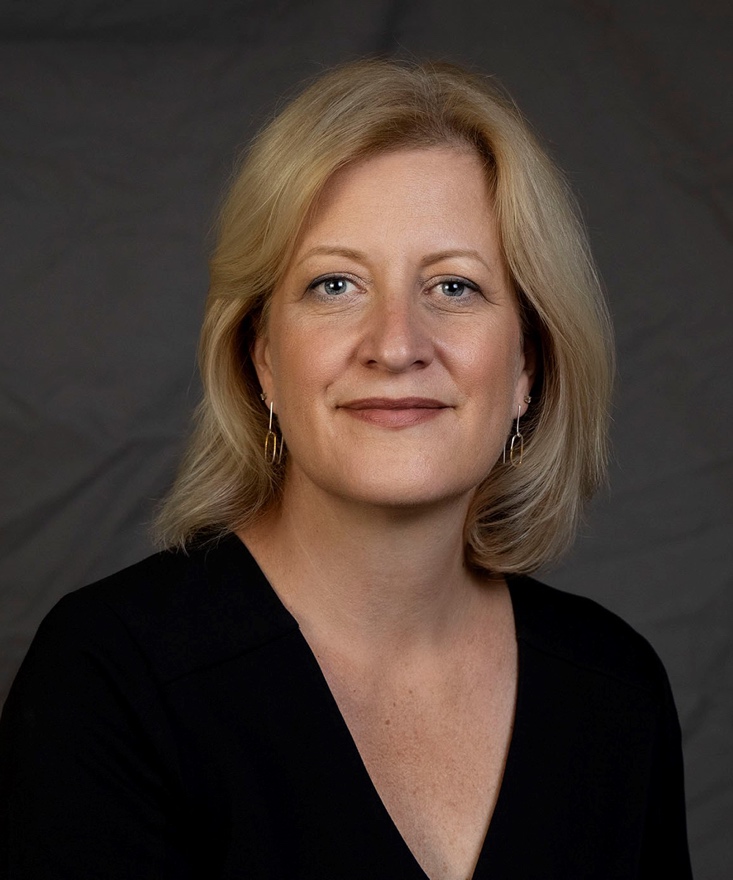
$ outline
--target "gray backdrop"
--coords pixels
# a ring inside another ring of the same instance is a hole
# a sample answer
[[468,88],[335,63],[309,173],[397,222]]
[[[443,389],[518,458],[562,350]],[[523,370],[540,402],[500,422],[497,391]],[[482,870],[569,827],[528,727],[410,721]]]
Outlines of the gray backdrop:
[[590,595],[620,613],[651,640],[667,665],[678,702],[686,752],[690,834],[697,880],[733,876],[730,834],[733,817],[733,652],[731,648],[733,553],[731,162],[731,4],[722,0],[502,0],[352,0],[217,2],[163,0],[10,2],[0,1],[0,145],[1,223],[0,420],[2,428],[0,691],[3,696],[41,616],[64,593],[150,553],[146,530],[154,504],[169,482],[198,390],[194,349],[206,290],[205,237],[236,150],[303,78],[341,60],[376,52],[456,60],[497,75],[519,101],[579,193],[616,322],[620,363],[613,429],[612,488],[595,502],[576,550],[562,567],[542,575],[553,584]]

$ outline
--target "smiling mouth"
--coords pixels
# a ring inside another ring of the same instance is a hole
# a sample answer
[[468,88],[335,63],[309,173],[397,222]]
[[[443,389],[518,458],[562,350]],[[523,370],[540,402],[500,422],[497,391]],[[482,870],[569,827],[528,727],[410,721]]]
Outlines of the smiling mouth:
[[408,398],[368,398],[350,401],[340,406],[347,414],[359,420],[383,427],[398,428],[407,427],[429,421],[451,407],[441,401],[427,398],[410,397]]

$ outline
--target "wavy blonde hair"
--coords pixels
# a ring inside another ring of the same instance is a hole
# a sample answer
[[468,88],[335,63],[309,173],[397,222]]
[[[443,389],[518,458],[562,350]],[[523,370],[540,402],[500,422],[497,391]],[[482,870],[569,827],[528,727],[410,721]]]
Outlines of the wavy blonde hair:
[[514,105],[491,80],[450,65],[371,60],[349,64],[326,73],[286,107],[253,141],[221,209],[217,243],[210,261],[210,285],[200,346],[200,365],[204,390],[193,434],[173,488],[159,511],[156,534],[163,545],[186,546],[250,524],[280,497],[286,465],[273,469],[262,456],[267,417],[250,354],[257,331],[267,320],[269,298],[287,266],[307,214],[328,180],[338,169],[369,156],[406,147],[465,144],[482,157],[494,202],[502,250],[519,302],[525,331],[537,350],[537,371],[531,405],[521,424],[525,442],[522,467],[496,465],[475,492],[465,526],[466,560],[474,568],[499,573],[530,572],[559,555],[573,539],[583,502],[591,496],[605,475],[607,418],[613,371],[610,322],[573,196]]

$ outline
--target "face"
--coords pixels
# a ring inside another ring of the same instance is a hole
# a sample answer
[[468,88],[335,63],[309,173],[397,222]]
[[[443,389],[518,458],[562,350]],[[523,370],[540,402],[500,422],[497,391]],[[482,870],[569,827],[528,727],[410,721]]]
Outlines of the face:
[[288,452],[285,494],[292,485],[365,504],[392,507],[429,505],[469,496],[498,460],[519,408],[523,414],[531,383],[531,361],[524,347],[517,304],[502,260],[493,210],[479,157],[466,149],[438,147],[401,150],[376,156],[339,171],[327,185],[309,219],[285,275],[274,292],[267,325],[254,344],[254,362],[268,402],[273,401]]

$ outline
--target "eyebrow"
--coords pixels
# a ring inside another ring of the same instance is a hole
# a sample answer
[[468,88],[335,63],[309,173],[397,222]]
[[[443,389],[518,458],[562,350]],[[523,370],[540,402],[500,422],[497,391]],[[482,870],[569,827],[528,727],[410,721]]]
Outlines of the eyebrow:
[[313,256],[323,255],[328,256],[341,256],[361,262],[366,262],[366,256],[360,252],[352,249],[336,246],[324,245],[322,246],[317,246],[307,251],[298,262],[301,263]]
[[[446,259],[457,257],[469,257],[481,263],[488,272],[495,272],[476,249],[449,249],[426,255],[420,263],[421,267],[425,268]],[[327,245],[321,245],[308,250],[298,262],[301,263],[313,256],[323,255],[328,256],[340,256],[364,263],[369,262],[366,254],[350,248]]]
[[425,267],[441,261],[455,257],[469,257],[479,262],[491,273],[492,267],[488,264],[482,255],[474,249],[451,249],[427,255],[420,264]]

